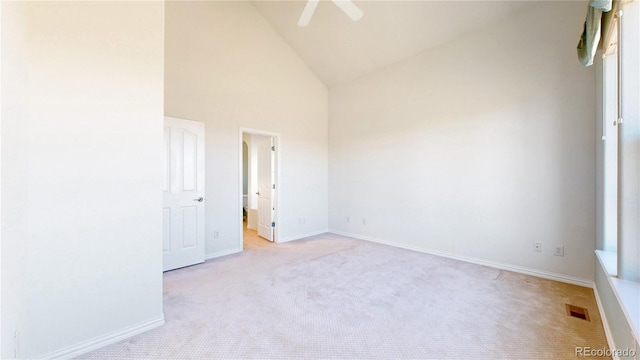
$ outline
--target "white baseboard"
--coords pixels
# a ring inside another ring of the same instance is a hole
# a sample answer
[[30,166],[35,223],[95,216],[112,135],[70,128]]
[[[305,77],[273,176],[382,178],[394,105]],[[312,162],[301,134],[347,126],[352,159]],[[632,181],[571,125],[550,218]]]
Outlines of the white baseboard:
[[527,268],[480,259],[457,255],[444,252],[430,250],[396,243],[367,236],[363,236],[335,230],[329,230],[330,233],[346,236],[358,239],[410,250],[429,254],[481,265],[514,272],[557,281],[590,288],[594,287],[592,280],[578,278],[565,275]]
[[205,260],[207,260],[215,258],[224,256],[238,253],[242,252],[242,249],[238,250],[239,249],[232,249],[230,250],[225,250],[213,253],[205,254]]
[[[605,311],[603,306],[596,286],[594,281],[593,289],[597,305],[599,311],[607,342],[610,349],[617,349],[609,325],[608,321],[606,317]],[[621,359],[616,355],[618,354],[612,353],[613,360],[617,360]]]
[[119,330],[76,344],[48,354],[44,356],[40,357],[40,359],[70,359],[89,352],[120,341],[161,326],[165,323],[164,314],[141,323],[135,324]]
[[298,240],[317,235],[323,234],[329,232],[329,230],[328,229],[324,229],[322,230],[316,231],[303,234],[296,235],[284,238],[278,239],[278,243],[283,243],[291,241]]

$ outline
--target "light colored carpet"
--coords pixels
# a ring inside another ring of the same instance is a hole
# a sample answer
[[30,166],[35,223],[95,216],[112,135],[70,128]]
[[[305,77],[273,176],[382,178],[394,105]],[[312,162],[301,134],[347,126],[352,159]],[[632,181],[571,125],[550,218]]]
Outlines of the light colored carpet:
[[[208,261],[204,264],[166,273],[164,279],[164,307],[166,322],[164,326],[80,357],[84,359],[316,359],[575,359],[575,346],[606,347],[606,340],[592,290],[580,287],[325,233],[306,240],[247,249],[242,253]],[[565,303],[586,307],[591,315],[591,322],[566,316]]]

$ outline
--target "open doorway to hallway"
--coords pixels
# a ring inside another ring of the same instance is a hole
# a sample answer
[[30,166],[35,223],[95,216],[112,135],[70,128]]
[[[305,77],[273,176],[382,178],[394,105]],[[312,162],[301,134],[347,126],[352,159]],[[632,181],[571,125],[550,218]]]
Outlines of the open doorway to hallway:
[[272,133],[256,130],[241,129],[241,186],[242,212],[241,247],[245,249],[271,245],[273,242],[277,242],[277,189],[277,168],[278,160],[277,151],[278,135]]

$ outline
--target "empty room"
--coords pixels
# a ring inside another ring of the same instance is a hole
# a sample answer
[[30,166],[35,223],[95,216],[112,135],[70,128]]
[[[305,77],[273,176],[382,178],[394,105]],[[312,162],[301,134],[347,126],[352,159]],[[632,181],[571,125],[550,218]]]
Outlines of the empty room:
[[242,1],[0,1],[0,359],[639,359],[640,343],[640,0],[488,1],[399,1],[349,0]]

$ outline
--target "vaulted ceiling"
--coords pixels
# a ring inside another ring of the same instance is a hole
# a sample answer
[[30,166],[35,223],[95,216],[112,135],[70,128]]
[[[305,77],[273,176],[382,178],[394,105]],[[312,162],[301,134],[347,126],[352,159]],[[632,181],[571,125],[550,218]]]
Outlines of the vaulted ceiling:
[[537,1],[362,1],[356,0],[352,1],[365,13],[361,19],[354,22],[331,1],[323,0],[318,6],[307,27],[298,27],[297,23],[307,1],[254,1],[253,4],[326,85],[330,87],[349,81],[429,49],[435,48],[473,31],[486,26],[514,13],[524,11]]

